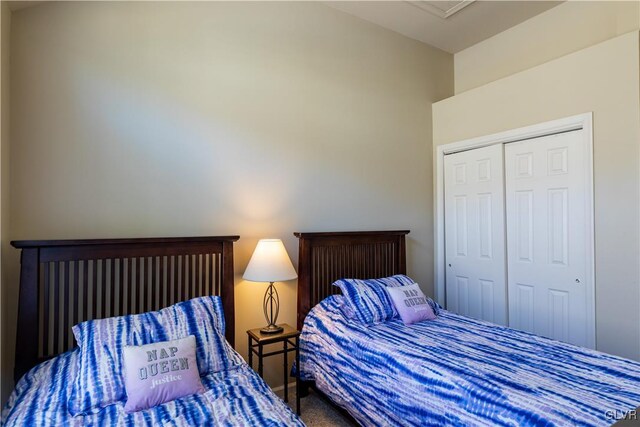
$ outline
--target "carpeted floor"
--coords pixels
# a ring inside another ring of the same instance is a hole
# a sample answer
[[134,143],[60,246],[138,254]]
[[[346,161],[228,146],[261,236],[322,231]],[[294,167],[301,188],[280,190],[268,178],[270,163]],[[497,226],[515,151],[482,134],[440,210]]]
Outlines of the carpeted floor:
[[[327,401],[318,395],[311,389],[309,395],[300,399],[301,411],[301,417],[304,423],[310,427],[352,427],[356,425],[327,402]],[[289,389],[289,405],[295,412],[295,387]],[[279,397],[283,398],[283,391],[276,392]]]

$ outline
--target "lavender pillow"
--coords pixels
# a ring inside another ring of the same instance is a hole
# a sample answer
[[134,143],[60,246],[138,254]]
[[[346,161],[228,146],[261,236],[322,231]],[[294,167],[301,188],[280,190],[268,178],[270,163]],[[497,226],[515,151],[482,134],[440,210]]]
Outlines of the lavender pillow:
[[200,379],[196,357],[196,342],[194,334],[185,338],[149,344],[140,346],[123,346],[123,357],[124,380],[127,399],[124,410],[128,413],[150,408],[163,403],[185,396],[205,392]]
[[431,320],[437,318],[428,300],[420,289],[418,283],[406,286],[398,287],[389,287],[385,288],[404,324],[408,325],[425,320]]

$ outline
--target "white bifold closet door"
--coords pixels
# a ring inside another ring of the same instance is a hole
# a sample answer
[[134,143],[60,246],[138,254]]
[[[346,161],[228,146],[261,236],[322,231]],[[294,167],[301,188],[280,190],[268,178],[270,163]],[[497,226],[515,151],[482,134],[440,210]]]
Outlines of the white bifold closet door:
[[588,181],[586,177],[587,148],[580,130],[505,144],[505,160],[509,321],[511,327],[586,347],[594,348],[594,308],[591,294],[594,284],[588,283],[587,264],[590,257],[586,252],[589,245],[586,240],[588,234],[587,203]]
[[444,161],[445,183],[445,217],[446,304],[448,309],[458,313],[504,325],[507,325],[507,303],[505,274],[504,191],[503,147],[499,144],[492,146],[446,155]]

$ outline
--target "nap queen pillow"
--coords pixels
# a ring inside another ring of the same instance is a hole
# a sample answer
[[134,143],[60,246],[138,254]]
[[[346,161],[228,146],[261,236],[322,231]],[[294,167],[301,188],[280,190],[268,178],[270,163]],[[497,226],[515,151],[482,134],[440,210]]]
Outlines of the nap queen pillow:
[[200,379],[196,357],[196,343],[195,336],[191,335],[180,339],[155,343],[139,346],[123,346],[124,380],[127,400],[124,410],[129,413],[149,408],[184,396],[205,392]]
[[406,325],[426,320],[431,320],[437,318],[429,301],[422,292],[418,284],[411,285],[398,287],[389,287],[385,288],[404,324]]

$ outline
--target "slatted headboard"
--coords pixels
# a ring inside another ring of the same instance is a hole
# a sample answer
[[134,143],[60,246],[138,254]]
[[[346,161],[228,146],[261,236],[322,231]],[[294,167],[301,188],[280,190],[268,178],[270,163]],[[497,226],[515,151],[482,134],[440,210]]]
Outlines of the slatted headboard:
[[298,311],[297,326],[300,331],[305,318],[311,308],[328,296],[340,292],[338,288],[331,285],[336,280],[342,278],[355,278],[359,279],[387,277],[396,274],[406,274],[406,260],[405,237],[409,230],[392,231],[341,232],[293,233],[299,240],[298,289]]
[[222,297],[226,323],[226,339],[234,345],[234,287],[233,244],[240,236],[212,237],[111,239],[80,240],[12,241],[12,246],[22,250],[16,352],[14,375],[16,381],[31,368],[41,362],[74,347],[76,343],[70,327],[82,321],[161,309],[177,302],[204,295],[218,295]]

